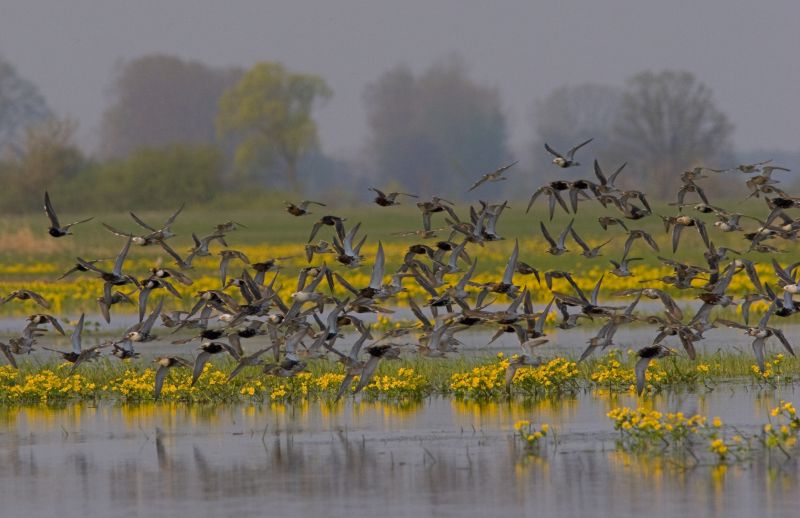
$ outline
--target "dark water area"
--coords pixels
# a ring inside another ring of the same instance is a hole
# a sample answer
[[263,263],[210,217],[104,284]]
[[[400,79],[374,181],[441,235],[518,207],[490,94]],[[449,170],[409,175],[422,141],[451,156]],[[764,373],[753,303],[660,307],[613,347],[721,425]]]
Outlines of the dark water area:
[[[195,516],[348,516],[652,516],[797,516],[798,461],[770,458],[760,452],[749,462],[726,467],[674,465],[666,459],[633,455],[616,449],[618,436],[605,413],[618,406],[637,406],[636,398],[588,393],[572,397],[526,404],[503,402],[482,405],[439,398],[403,405],[348,401],[332,406],[321,403],[255,406],[119,405],[13,408],[0,409],[0,498],[3,516]],[[778,401],[797,396],[792,388],[764,392],[733,385],[702,394],[663,395],[640,403],[659,410],[718,416],[743,433],[757,433]],[[528,453],[512,427],[520,419],[549,424],[553,431],[537,454]]]

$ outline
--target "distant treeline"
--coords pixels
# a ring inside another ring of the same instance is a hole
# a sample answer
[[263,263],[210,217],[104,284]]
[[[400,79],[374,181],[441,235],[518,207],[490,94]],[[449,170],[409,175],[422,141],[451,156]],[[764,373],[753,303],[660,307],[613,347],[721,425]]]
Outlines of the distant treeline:
[[[194,203],[209,203],[232,198],[316,196],[343,201],[367,201],[371,185],[429,196],[522,200],[543,183],[565,173],[565,179],[592,178],[594,157],[608,173],[627,161],[619,185],[646,188],[655,198],[673,198],[681,172],[699,165],[721,169],[736,165],[732,142],[733,125],[715,105],[711,90],[687,71],[640,72],[620,86],[591,84],[561,87],[532,103],[531,121],[536,133],[526,156],[515,156],[509,148],[506,115],[498,89],[472,80],[464,60],[451,55],[418,74],[404,66],[393,67],[365,86],[364,99],[369,135],[359,155],[342,161],[325,154],[318,140],[314,111],[334,95],[321,76],[294,72],[275,62],[259,62],[249,69],[220,68],[167,55],[155,54],[121,62],[115,69],[103,118],[98,151],[88,155],[75,145],[76,120],[55,116],[34,84],[18,76],[14,67],[0,57],[0,179],[5,187],[0,194],[0,212],[38,211],[44,189],[57,193],[64,202],[88,209],[173,207],[178,200]],[[591,137],[595,140],[581,152],[582,166],[565,172],[551,165],[544,143],[562,151]],[[483,174],[515,160],[521,161],[508,175],[510,181],[486,185],[467,196],[467,188]],[[792,168],[798,156],[748,156],[758,160],[776,158],[775,164]]]

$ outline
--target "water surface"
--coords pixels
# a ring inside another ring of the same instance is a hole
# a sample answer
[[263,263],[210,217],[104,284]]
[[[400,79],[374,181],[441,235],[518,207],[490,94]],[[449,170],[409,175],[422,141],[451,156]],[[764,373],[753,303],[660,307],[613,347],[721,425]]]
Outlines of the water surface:
[[[679,467],[662,460],[632,456],[615,449],[617,436],[605,414],[618,405],[637,406],[634,398],[581,394],[576,397],[528,404],[510,403],[475,404],[435,398],[403,406],[351,401],[332,406],[319,404],[213,407],[162,404],[127,406],[104,403],[98,406],[76,405],[63,408],[8,408],[0,411],[0,496],[4,516],[314,516],[642,516],[797,516],[798,462],[764,458],[729,468]],[[646,404],[662,410],[715,415],[746,432],[755,433],[779,399],[793,399],[794,391],[766,392],[721,387],[710,393],[661,396]],[[513,423],[519,419],[549,423],[556,431],[539,455],[529,455],[514,436]]]

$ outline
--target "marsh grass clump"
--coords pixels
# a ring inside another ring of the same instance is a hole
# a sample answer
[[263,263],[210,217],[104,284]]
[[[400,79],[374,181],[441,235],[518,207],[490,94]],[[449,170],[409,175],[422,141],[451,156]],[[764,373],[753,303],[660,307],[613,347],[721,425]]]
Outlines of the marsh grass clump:
[[750,373],[753,381],[757,386],[774,388],[781,384],[788,384],[792,383],[793,379],[786,367],[786,359],[784,355],[779,353],[772,360],[765,362],[765,368],[762,372],[756,364],[750,365]]
[[526,452],[533,454],[538,454],[543,446],[547,436],[550,431],[550,427],[548,423],[543,423],[537,427],[528,420],[519,420],[514,425],[515,437],[522,442],[525,448]]
[[798,435],[800,435],[800,419],[794,406],[791,402],[780,401],[779,405],[771,410],[770,415],[769,422],[763,426],[761,439],[766,448],[779,450],[784,453],[787,457],[791,456],[791,451],[797,447],[798,439]]
[[[543,361],[539,366],[519,366],[507,387],[508,368],[513,358],[505,355],[429,359],[416,357],[382,362],[372,381],[360,394],[363,399],[381,401],[417,400],[434,395],[481,402],[514,399],[560,398],[584,390],[593,390],[598,394],[635,394],[634,354],[614,350],[603,356],[580,363],[568,358],[558,357]],[[125,402],[152,401],[154,397],[155,369],[151,363],[133,359],[121,361],[110,358],[82,364],[77,372],[70,376],[71,364],[52,362],[39,364],[28,361],[19,363],[19,371],[7,366],[0,367],[0,404],[9,405],[80,401],[96,399]],[[265,375],[259,366],[249,367],[229,382],[228,377],[237,363],[226,357],[207,364],[196,384],[192,387],[190,368],[169,369],[160,394],[163,400],[189,403],[266,402],[291,402],[335,399],[345,375],[344,365],[324,360],[309,360],[305,371],[288,378]],[[721,382],[752,382],[758,389],[769,390],[781,383],[789,383],[800,366],[796,358],[777,355],[767,362],[768,368],[763,374],[752,369],[752,360],[742,355],[714,355],[698,356],[697,362],[672,357],[652,362],[648,370],[645,396],[667,391],[674,392],[714,389]],[[359,383],[357,376],[350,391]]]
[[[710,421],[703,415],[685,416],[682,412],[664,413],[655,410],[633,409],[626,407],[619,407],[608,413],[608,417],[613,421],[615,429],[621,433],[616,445],[623,450],[642,454],[667,455],[681,463],[689,461],[700,463],[704,461],[714,463],[724,463],[744,460],[751,449],[751,439],[745,439],[739,434],[729,436],[725,433],[724,424],[717,416]],[[703,458],[703,454],[710,454],[711,458]]]
[[504,377],[510,363],[509,359],[505,357],[500,353],[496,361],[490,363],[476,366],[468,371],[453,373],[450,377],[449,389],[454,396],[461,399],[484,400],[489,400],[501,397],[504,393]]
[[529,397],[554,395],[564,393],[573,393],[580,388],[579,379],[579,371],[576,362],[563,358],[555,358],[540,366],[518,370],[512,382],[512,388],[514,392],[521,393]]
[[706,462],[714,464],[726,464],[744,462],[760,452],[780,451],[787,459],[797,450],[800,431],[800,421],[793,403],[782,401],[771,411],[767,423],[762,426],[760,435],[746,435],[731,427],[727,427],[719,417],[709,419],[700,415],[686,416],[681,413],[663,413],[659,411],[621,407],[611,410],[608,415],[621,435],[616,445],[623,451],[660,456],[667,455],[679,463],[691,462],[695,464]]

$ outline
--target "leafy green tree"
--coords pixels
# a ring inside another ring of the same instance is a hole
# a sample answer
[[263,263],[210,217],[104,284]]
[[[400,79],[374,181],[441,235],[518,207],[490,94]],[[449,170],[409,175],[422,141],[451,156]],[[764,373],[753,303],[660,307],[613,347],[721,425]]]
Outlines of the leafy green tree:
[[23,135],[25,128],[31,124],[47,119],[51,114],[44,98],[33,83],[19,76],[12,64],[0,57],[0,151],[13,144]]
[[240,173],[252,172],[265,168],[283,167],[287,188],[298,191],[297,167],[299,160],[308,152],[316,148],[318,141],[316,124],[311,114],[315,103],[328,98],[333,94],[323,79],[315,75],[292,73],[279,63],[271,62],[261,62],[252,67],[237,84],[225,92],[221,99],[217,121],[217,126],[220,136],[234,135],[238,140],[235,155],[235,165]]

